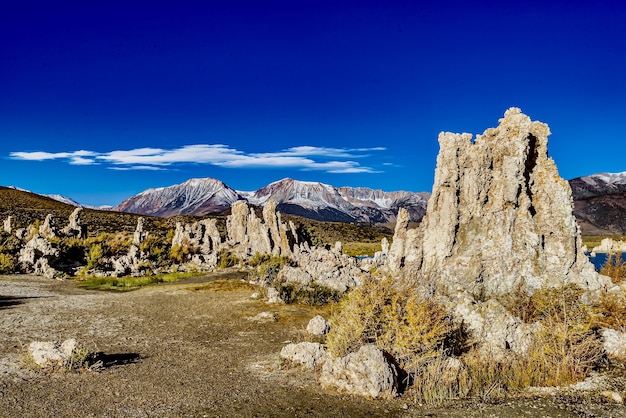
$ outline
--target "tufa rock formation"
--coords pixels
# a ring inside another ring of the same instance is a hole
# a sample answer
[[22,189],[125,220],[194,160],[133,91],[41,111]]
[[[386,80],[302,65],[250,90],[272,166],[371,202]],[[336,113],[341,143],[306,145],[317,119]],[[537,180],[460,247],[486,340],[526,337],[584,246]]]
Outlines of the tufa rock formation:
[[3,225],[3,229],[7,234],[11,234],[12,232],[12,216],[9,216],[4,220]]
[[398,222],[388,261],[389,269],[396,272],[405,267],[408,272],[433,285],[437,292],[449,295],[466,291],[482,300],[505,295],[520,289],[531,292],[537,288],[558,287],[573,283],[587,290],[600,290],[610,285],[609,279],[598,275],[583,252],[578,226],[573,215],[571,191],[567,182],[559,176],[556,166],[547,151],[548,125],[532,120],[517,108],[507,110],[498,127],[489,129],[473,140],[470,134],[440,133],[439,139],[440,146],[432,195],[428,203],[427,211],[419,230],[408,230],[405,222]]
[[253,208],[249,207],[246,201],[240,200],[232,204],[231,213],[227,220],[228,244],[235,249],[238,256],[245,258],[256,253],[288,256],[292,255],[299,242],[298,236],[293,223],[286,225],[282,223],[280,213],[276,212],[276,201],[269,201],[263,209],[263,220],[259,219],[256,215]]
[[496,358],[514,353],[525,353],[533,339],[534,328],[509,312],[502,302],[517,294],[533,294],[537,289],[561,288],[571,283],[587,291],[584,298],[595,298],[602,290],[616,290],[608,277],[597,274],[583,251],[579,229],[573,214],[573,203],[569,184],[559,176],[556,166],[547,151],[548,125],[532,120],[517,108],[507,110],[498,127],[489,129],[473,140],[470,134],[441,133],[439,137],[440,151],[438,156],[432,195],[428,203],[426,215],[417,229],[408,229],[408,215],[401,210],[385,268],[414,286],[417,292],[446,304],[456,320],[460,321],[484,354]]
[[63,235],[76,238],[83,239],[87,238],[87,229],[86,225],[83,225],[80,219],[80,215],[82,211],[82,207],[77,207],[72,213],[69,218],[69,224],[65,227],[61,231]]

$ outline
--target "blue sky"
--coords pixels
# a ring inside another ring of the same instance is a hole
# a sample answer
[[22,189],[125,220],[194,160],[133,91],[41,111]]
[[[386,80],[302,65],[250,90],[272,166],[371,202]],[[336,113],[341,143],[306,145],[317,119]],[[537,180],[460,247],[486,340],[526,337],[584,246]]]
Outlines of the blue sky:
[[40,193],[59,193],[89,205],[115,204],[147,188],[173,185],[194,177],[216,177],[237,190],[253,190],[285,177],[344,186],[362,186],[386,190],[431,191],[437,150],[437,134],[442,131],[480,133],[496,124],[507,108],[516,106],[533,119],[550,124],[549,150],[562,176],[568,179],[593,173],[626,171],[623,148],[626,126],[626,6],[617,1],[431,2],[409,1],[178,1],[34,2],[26,0],[0,4],[0,185],[16,186]]

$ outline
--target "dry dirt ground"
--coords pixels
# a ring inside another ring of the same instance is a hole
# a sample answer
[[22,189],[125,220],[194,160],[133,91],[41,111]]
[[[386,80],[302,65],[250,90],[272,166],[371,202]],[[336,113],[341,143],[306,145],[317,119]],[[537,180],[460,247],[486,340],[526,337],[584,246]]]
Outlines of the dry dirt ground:
[[[208,276],[188,282],[155,286],[131,292],[121,293],[81,290],[71,281],[56,281],[27,275],[0,276],[0,417],[351,417],[626,417],[624,406],[607,403],[573,402],[563,398],[519,399],[490,404],[460,402],[443,407],[421,407],[405,397],[392,400],[371,400],[345,395],[320,388],[313,373],[281,366],[278,354],[286,342],[302,340],[307,321],[321,310],[305,306],[271,306],[250,297],[254,290],[242,284],[226,289],[223,281],[211,281],[221,276]],[[42,373],[28,367],[24,361],[27,345],[34,340],[62,340],[76,338],[92,350],[100,353],[106,367],[99,371]],[[277,314],[277,321],[259,322],[248,319],[266,310]]]

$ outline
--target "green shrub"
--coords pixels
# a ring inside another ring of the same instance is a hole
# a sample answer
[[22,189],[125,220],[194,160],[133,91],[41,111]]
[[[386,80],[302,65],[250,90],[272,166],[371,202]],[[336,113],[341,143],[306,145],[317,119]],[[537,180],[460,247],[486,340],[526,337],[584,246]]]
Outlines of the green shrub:
[[271,257],[269,254],[262,254],[258,252],[256,252],[253,257],[248,260],[247,263],[250,267],[257,267],[262,264],[270,261]]
[[102,245],[97,243],[91,245],[87,257],[87,263],[84,270],[100,269],[99,268],[103,267],[104,250]]
[[239,260],[236,255],[232,253],[225,249],[221,249],[218,253],[217,267],[223,269],[232,267],[238,264]]
[[17,261],[14,256],[10,254],[0,253],[0,274],[9,274],[17,272]]
[[315,284],[307,286],[298,286],[298,285],[282,283],[275,281],[273,287],[277,290],[282,301],[283,301],[287,304],[299,303],[312,306],[322,306],[331,303],[335,303],[339,301],[343,294],[340,292],[327,287]]

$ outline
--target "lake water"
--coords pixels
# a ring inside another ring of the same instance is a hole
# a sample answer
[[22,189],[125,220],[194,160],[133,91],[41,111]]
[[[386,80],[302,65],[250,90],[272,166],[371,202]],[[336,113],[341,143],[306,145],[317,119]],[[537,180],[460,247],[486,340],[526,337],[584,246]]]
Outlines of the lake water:
[[[601,271],[600,270],[605,263],[607,258],[607,254],[605,253],[597,253],[595,257],[590,257],[588,252],[587,255],[597,271]],[[622,253],[622,259],[626,261],[626,254]]]

